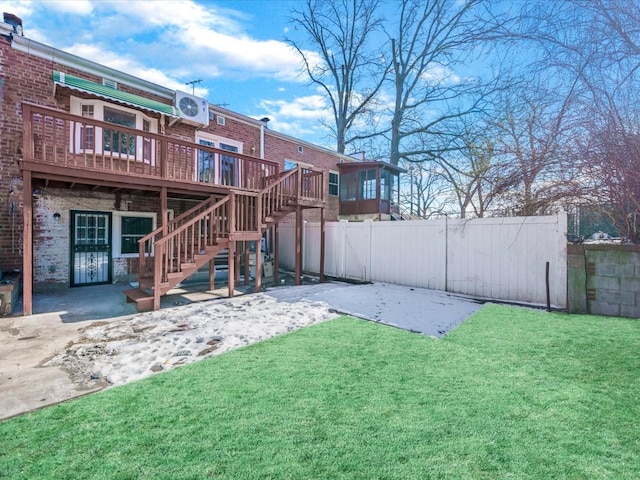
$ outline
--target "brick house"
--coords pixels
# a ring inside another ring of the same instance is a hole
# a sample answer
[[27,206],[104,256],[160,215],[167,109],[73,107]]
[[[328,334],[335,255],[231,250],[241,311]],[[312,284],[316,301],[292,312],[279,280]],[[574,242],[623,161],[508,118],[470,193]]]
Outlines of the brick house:
[[[142,309],[158,308],[160,295],[207,264],[211,274],[217,254],[228,251],[229,291],[232,295],[242,254],[247,255],[250,245],[268,235],[276,256],[279,221],[295,221],[301,236],[303,220],[337,220],[339,211],[339,165],[354,159],[268,129],[267,120],[259,121],[213,105],[191,94],[171,90],[23,37],[20,19],[7,13],[0,27],[0,165],[0,265],[4,271],[22,271],[24,315],[32,312],[32,292],[139,278],[139,288],[128,290],[127,297]],[[302,252],[299,246],[296,279],[300,276]],[[255,275],[256,288],[260,285],[260,275]]]

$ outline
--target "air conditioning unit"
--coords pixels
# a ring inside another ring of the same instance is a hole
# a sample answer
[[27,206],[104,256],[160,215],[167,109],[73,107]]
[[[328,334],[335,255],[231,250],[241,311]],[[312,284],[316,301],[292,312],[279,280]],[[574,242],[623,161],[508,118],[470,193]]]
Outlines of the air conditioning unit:
[[181,119],[185,122],[197,125],[209,125],[209,105],[207,100],[181,91],[176,91],[175,93],[174,104],[178,111]]

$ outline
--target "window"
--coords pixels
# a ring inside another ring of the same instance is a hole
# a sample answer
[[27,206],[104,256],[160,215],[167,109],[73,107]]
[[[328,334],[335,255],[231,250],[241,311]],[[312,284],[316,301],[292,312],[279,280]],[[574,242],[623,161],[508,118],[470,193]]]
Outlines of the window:
[[304,152],[304,148],[302,146],[298,146],[298,153],[302,153]]
[[334,172],[329,172],[329,195],[336,196],[339,194],[339,174]]
[[[111,152],[135,156],[136,146],[136,135],[130,134],[116,130],[108,129],[103,129],[103,146],[105,152]],[[136,118],[135,114],[104,106],[104,121],[110,123],[136,129]]]
[[287,171],[295,169],[297,167],[297,163],[289,160],[284,159],[284,171]]
[[225,124],[225,117],[221,116],[222,115],[217,115],[216,118],[216,123],[221,126],[224,126]]
[[395,188],[395,175],[391,171],[382,169],[380,173],[380,191],[381,199],[386,200],[392,200],[392,196]]
[[371,169],[369,170],[359,172],[360,199],[364,200],[371,199],[376,199],[376,169]]
[[[198,157],[198,181],[205,183],[215,183],[215,179],[214,174],[215,170],[214,166],[215,162],[215,153],[204,150],[199,150]],[[215,147],[215,142],[201,139],[199,139],[199,144],[211,147]]]
[[[95,134],[93,126],[86,125],[81,127],[80,136],[80,148],[83,150],[93,150],[95,147]],[[94,118],[94,105],[81,105],[81,115],[86,118]]]
[[354,172],[354,173],[343,174],[340,183],[340,201],[355,201],[357,197],[357,186],[358,174]]
[[[155,144],[152,138],[121,131],[116,128],[104,128],[81,124],[77,122],[71,125],[72,133],[75,132],[75,139],[70,139],[70,151],[77,153],[104,153],[116,156],[126,156],[155,165]],[[158,120],[148,117],[139,111],[99,100],[81,99],[71,96],[71,113],[80,116],[119,125],[149,133],[157,133],[158,125]]]
[[[237,157],[230,155],[220,155],[221,184],[233,186],[238,184],[238,180],[237,175],[238,171],[237,164]],[[231,152],[238,152],[238,147],[220,142],[219,148]]]
[[122,254],[134,254],[139,252],[139,248],[138,241],[152,231],[153,231],[153,217],[129,216],[121,216],[121,233],[120,237],[121,241],[121,248],[120,250]]

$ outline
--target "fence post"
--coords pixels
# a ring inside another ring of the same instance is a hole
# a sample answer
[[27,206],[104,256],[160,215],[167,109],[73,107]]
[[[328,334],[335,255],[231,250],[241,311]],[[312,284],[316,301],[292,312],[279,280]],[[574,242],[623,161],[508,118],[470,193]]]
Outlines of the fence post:
[[341,269],[339,273],[339,277],[346,278],[346,260],[347,250],[348,220],[340,220],[340,224],[342,233],[341,238]]
[[368,238],[368,255],[366,258],[366,262],[364,266],[365,270],[364,275],[364,281],[372,281],[372,277],[371,273],[372,269],[372,262],[373,254],[372,250],[373,242],[373,220],[367,219],[364,224],[369,226],[366,231]]
[[448,215],[445,214],[445,260],[444,283],[444,292],[448,291],[448,270],[449,266],[448,257]]

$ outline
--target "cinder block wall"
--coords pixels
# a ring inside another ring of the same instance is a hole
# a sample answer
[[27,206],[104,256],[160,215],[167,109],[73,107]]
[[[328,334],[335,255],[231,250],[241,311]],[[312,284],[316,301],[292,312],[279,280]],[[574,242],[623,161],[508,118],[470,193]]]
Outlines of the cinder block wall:
[[634,318],[640,318],[640,245],[601,244],[568,245],[568,303],[569,311],[573,313],[586,313]]

